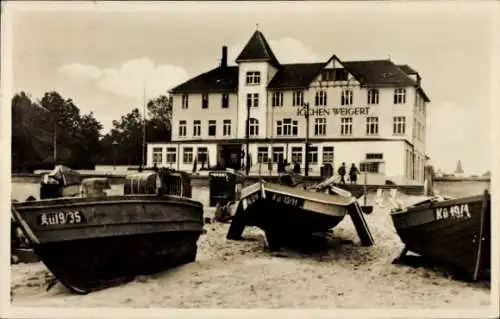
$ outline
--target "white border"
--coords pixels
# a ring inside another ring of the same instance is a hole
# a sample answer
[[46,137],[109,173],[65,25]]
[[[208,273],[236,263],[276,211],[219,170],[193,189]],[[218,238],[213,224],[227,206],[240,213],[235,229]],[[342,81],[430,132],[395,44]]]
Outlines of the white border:
[[[342,309],[320,310],[291,310],[287,309],[267,310],[200,309],[196,310],[165,309],[103,308],[26,308],[10,306],[10,286],[4,283],[10,282],[9,260],[10,248],[7,228],[10,222],[9,210],[10,194],[10,156],[4,156],[0,162],[4,173],[0,189],[2,207],[0,217],[0,233],[1,239],[0,259],[5,267],[0,267],[1,274],[0,317],[19,318],[60,318],[64,317],[79,318],[103,318],[107,317],[130,318],[151,318],[172,316],[176,318],[240,318],[267,317],[271,318],[284,317],[312,318],[333,317],[344,318],[348,317],[365,318],[410,317],[421,318],[431,316],[435,318],[475,318],[498,317],[499,309],[498,275],[499,253],[493,253],[492,266],[491,306],[489,310],[465,309],[450,309],[446,310],[416,309],[407,310],[403,309],[364,309],[354,310]],[[11,114],[10,104],[12,93],[11,83],[12,69],[12,13],[19,10],[50,11],[81,11],[96,10],[114,12],[154,11],[165,10],[173,11],[180,10],[185,11],[187,7],[197,11],[252,11],[262,9],[254,7],[252,2],[247,2],[243,8],[239,3],[227,2],[222,7],[215,3],[170,3],[166,7],[164,3],[154,2],[149,3],[139,2],[99,2],[83,1],[59,2],[37,1],[27,2],[18,1],[9,3],[2,2],[2,15],[1,98],[2,106],[0,110],[0,142],[3,150],[10,150]],[[498,74],[500,67],[500,36],[498,32],[500,28],[499,17],[500,2],[491,1],[481,1],[482,6],[486,2],[491,6],[492,25],[491,29],[492,45],[491,51],[492,85],[492,106],[491,126],[493,157],[491,183],[493,207],[492,212],[493,225],[500,225],[500,221],[496,209],[498,202],[496,191],[499,187],[499,174],[497,166],[500,162],[500,141],[497,124],[500,117],[499,103],[500,81]],[[397,6],[403,4],[390,1],[382,3],[373,1],[367,2],[349,2],[351,11],[353,6],[363,7],[372,6],[386,6],[390,10],[397,10]],[[305,13],[315,10],[315,2],[303,2],[299,5],[286,6],[286,10],[294,11],[298,10]],[[498,233],[492,232],[492,251],[498,252]],[[432,5],[426,1],[411,4],[416,7]],[[451,2],[458,7],[467,1]],[[265,3],[271,7],[280,3]],[[343,11],[346,6],[339,6],[338,11]],[[474,61],[475,64],[483,61]]]

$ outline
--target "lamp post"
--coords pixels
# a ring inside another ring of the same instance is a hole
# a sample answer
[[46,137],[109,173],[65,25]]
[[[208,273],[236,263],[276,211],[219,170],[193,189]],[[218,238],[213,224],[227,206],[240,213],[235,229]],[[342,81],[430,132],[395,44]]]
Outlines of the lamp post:
[[301,111],[304,112],[304,116],[306,120],[306,127],[305,148],[305,155],[304,176],[308,176],[309,172],[309,157],[308,159],[309,150],[309,103],[304,103],[303,107]]
[[116,170],[116,148],[118,144],[119,143],[115,141],[114,140],[112,144],[113,148],[113,170]]
[[250,123],[250,111],[251,103],[250,105],[247,101],[247,109],[246,128],[246,143],[245,162],[245,171],[246,175],[248,175],[250,170],[250,163],[249,158],[250,160],[249,149],[250,127],[249,125]]

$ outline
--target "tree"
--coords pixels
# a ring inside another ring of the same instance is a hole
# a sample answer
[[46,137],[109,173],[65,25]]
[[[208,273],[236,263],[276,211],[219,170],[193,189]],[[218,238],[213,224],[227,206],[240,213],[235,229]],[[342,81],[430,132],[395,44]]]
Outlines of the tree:
[[172,104],[172,97],[167,95],[161,95],[147,102],[148,118],[146,128],[146,138],[148,142],[171,141],[171,134]]
[[52,91],[44,94],[40,102],[41,106],[48,111],[49,122],[52,127],[52,133],[55,138],[54,145],[57,149],[56,156],[53,160],[55,163],[67,165],[74,168],[93,168],[94,158],[100,149],[99,141],[102,125],[94,117],[92,112],[82,116],[79,109],[71,99],[64,99],[58,92]]
[[11,102],[12,112],[12,139],[11,144],[12,148],[11,157],[11,166],[13,171],[17,171],[31,170],[34,164],[43,163],[48,163],[51,159],[51,150],[52,144],[51,142],[53,135],[50,129],[48,112],[32,101],[30,97],[25,92],[21,92],[14,95]]
[[[101,141],[101,146],[103,150],[107,150],[106,154],[102,154],[101,158],[101,162],[109,163],[113,163],[113,147],[116,147],[117,154],[121,154],[117,158],[116,164],[123,165],[138,165],[142,163],[142,152],[143,122],[142,117],[137,107],[127,114],[121,116],[120,120],[113,120],[113,127],[109,133],[105,135]],[[114,141],[118,144],[116,146],[112,145]]]

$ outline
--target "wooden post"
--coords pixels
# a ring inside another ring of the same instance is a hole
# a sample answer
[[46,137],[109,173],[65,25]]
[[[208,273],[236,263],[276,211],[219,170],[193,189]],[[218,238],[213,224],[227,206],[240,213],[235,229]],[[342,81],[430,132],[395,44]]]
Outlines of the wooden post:
[[364,171],[364,206],[366,206],[366,202],[367,190],[367,173],[368,172]]
[[309,160],[308,156],[309,152],[309,103],[305,103],[305,111],[306,125],[306,129],[305,148],[305,164],[304,169],[305,171],[304,176],[309,176]]

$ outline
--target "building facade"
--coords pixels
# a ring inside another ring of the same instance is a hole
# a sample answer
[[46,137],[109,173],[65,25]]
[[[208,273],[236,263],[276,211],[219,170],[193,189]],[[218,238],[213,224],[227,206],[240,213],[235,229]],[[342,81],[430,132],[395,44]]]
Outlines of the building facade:
[[248,153],[251,174],[276,174],[278,161],[285,159],[289,162],[298,162],[303,170],[305,165],[305,144],[307,136],[309,141],[309,175],[318,175],[322,165],[329,164],[336,170],[344,161],[349,168],[353,163],[361,170],[373,175],[388,178],[399,184],[423,184],[425,164],[427,160],[425,142],[428,97],[422,88],[420,74],[407,65],[397,65],[389,60],[343,61],[334,55],[326,61],[318,63],[280,64],[260,30],[256,30],[236,60],[237,66],[227,66],[227,48],[223,46],[221,63],[218,67],[195,77],[171,90],[173,99],[172,142],[148,144],[147,165],[165,166],[191,172],[196,161],[197,168],[218,166],[223,167],[242,168]]

